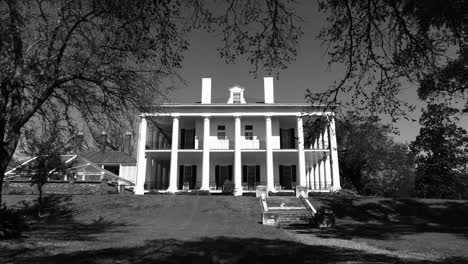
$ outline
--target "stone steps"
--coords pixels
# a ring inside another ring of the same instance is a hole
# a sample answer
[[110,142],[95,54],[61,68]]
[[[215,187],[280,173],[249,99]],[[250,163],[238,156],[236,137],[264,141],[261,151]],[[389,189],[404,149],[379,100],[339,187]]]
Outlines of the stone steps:
[[298,198],[294,197],[270,197],[268,198],[267,199],[267,203],[269,207],[279,207],[282,205],[285,207],[304,207],[304,204]]
[[308,226],[313,223],[313,218],[310,213],[306,210],[305,209],[303,210],[284,210],[279,212],[278,225],[278,227],[283,228],[288,228],[300,226]]
[[263,224],[276,226],[280,228],[287,228],[302,227],[309,226],[315,222],[313,217],[309,211],[306,208],[301,200],[295,197],[267,197],[268,212],[263,212],[262,218]]

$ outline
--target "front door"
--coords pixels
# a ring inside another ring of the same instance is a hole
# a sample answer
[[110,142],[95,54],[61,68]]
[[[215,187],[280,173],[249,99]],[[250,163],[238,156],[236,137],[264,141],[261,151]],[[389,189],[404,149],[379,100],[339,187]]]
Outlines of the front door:
[[248,165],[244,165],[243,168],[242,177],[242,181],[244,186],[247,185],[247,189],[251,190],[255,189],[256,185],[260,183],[260,166],[258,165],[254,165],[252,166]]
[[221,189],[223,186],[225,181],[227,180],[232,181],[233,169],[232,165],[223,166],[217,165],[215,167],[215,181],[217,189]]
[[196,167],[195,165],[191,166],[185,166],[181,165],[179,171],[179,184],[178,188],[181,189],[188,186],[189,189],[193,189],[195,188],[196,180]]
[[247,169],[247,181],[248,189],[255,189],[256,175],[256,167],[254,166],[248,166]]
[[292,186],[296,184],[296,166],[294,165],[281,165],[279,166],[280,174],[280,184],[283,190],[284,189],[291,189],[294,187]]

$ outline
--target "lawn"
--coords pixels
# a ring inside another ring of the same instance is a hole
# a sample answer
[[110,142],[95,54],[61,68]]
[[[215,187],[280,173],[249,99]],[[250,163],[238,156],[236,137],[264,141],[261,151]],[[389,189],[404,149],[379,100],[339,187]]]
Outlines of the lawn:
[[[337,226],[331,229],[321,230],[311,228],[296,230],[286,230],[260,225],[260,208],[258,200],[254,197],[161,195],[147,196],[113,195],[75,195],[70,203],[60,206],[66,213],[35,225],[23,239],[0,241],[0,263],[192,263],[378,263],[468,263],[468,201],[404,200],[365,198],[346,199],[342,198],[311,198],[313,205],[331,207],[337,216]],[[8,205],[15,205],[22,200],[32,200],[34,196],[3,196]]]

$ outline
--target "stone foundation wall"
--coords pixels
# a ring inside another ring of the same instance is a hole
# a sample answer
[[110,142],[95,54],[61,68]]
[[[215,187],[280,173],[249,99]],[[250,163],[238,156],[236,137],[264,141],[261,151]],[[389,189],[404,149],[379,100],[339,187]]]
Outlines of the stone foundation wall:
[[[91,182],[81,181],[77,182],[59,181],[50,181],[43,186],[43,190],[44,194],[100,194],[117,193],[118,191],[117,187],[107,183],[106,181],[100,182]],[[38,194],[38,190],[36,185],[31,185],[30,181],[10,181],[8,182],[4,182],[2,190],[2,194]]]

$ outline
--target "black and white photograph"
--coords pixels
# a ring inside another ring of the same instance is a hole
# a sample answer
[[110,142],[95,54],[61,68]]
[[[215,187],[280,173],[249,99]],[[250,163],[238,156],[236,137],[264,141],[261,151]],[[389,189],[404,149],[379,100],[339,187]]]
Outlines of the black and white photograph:
[[0,0],[0,264],[92,263],[196,263],[223,264],[240,263],[351,263],[468,264],[468,0]]

